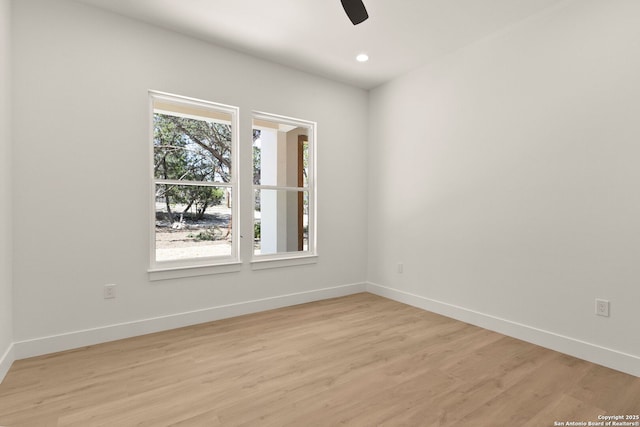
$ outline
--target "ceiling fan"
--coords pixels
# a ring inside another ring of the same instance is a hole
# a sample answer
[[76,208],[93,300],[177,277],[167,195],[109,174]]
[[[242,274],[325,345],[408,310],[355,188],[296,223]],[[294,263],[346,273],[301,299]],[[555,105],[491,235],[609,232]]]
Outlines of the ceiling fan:
[[353,24],[357,25],[369,18],[366,8],[361,0],[341,0],[342,5],[347,15]]

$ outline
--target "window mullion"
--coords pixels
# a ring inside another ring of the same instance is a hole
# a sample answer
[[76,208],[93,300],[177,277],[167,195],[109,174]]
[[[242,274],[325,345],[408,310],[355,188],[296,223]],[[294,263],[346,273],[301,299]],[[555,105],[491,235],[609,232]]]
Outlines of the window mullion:
[[254,185],[254,189],[259,190],[273,190],[290,191],[305,192],[309,192],[310,190],[309,188],[305,187],[291,187],[285,186],[265,185]]
[[156,179],[154,183],[159,184],[171,185],[190,186],[216,187],[227,187],[232,188],[235,184],[232,182],[220,182],[202,181],[180,180]]

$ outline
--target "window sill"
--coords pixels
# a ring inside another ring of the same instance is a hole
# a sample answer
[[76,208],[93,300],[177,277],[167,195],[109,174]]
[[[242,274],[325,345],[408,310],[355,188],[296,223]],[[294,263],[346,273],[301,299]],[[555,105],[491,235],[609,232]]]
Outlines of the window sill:
[[159,267],[148,269],[148,276],[150,281],[156,281],[180,278],[229,273],[241,271],[242,263],[238,261],[233,261],[233,262],[214,264],[172,267]]
[[259,270],[294,266],[303,265],[314,264],[318,262],[318,255],[303,255],[305,256],[296,255],[294,256],[283,256],[259,258],[254,258],[251,263],[251,270]]

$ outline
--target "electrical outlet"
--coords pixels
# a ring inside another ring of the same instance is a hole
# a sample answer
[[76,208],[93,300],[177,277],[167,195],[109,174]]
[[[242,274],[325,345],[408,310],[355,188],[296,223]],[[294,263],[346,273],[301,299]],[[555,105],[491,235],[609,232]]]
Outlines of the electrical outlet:
[[398,263],[397,266],[397,272],[401,274],[402,272],[403,274],[403,263]]
[[596,302],[595,307],[595,314],[599,316],[609,317],[609,310],[610,302],[606,300],[602,299],[596,299],[595,302]]
[[104,299],[112,299],[116,297],[116,285],[114,284],[109,284],[104,286],[103,291],[103,295]]

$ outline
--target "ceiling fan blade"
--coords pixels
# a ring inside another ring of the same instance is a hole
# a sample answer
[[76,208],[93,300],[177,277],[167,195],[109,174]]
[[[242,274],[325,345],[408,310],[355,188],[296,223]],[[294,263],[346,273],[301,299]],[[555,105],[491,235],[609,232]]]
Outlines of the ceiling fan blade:
[[353,24],[356,25],[364,21],[369,17],[366,9],[362,0],[341,0],[342,5],[347,15]]

